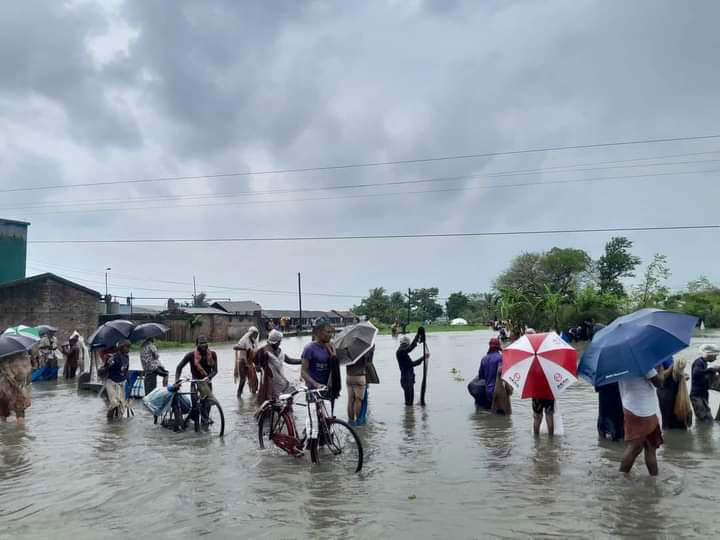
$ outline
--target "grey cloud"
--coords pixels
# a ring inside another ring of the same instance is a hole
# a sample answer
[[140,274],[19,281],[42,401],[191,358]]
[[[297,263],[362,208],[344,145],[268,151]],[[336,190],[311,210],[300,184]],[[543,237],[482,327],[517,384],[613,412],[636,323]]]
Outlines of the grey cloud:
[[0,63],[3,67],[3,76],[0,80],[0,92],[20,103],[22,99],[34,96],[44,97],[66,112],[69,135],[91,147],[114,146],[136,149],[141,142],[141,136],[129,107],[110,99],[101,69],[94,66],[87,48],[87,39],[107,30],[107,23],[100,9],[86,3],[70,8],[57,1],[31,1],[26,2],[5,2],[0,7],[1,30],[0,35]]
[[[575,0],[552,2],[423,2],[411,7],[402,3],[273,3],[128,1],[119,10],[137,34],[126,57],[121,55],[97,71],[88,60],[83,36],[105,31],[103,14],[86,5],[69,14],[35,15],[76,24],[74,32],[61,40],[68,53],[67,80],[58,86],[33,82],[76,117],[73,136],[83,132],[89,153],[102,161],[104,144],[125,140],[135,117],[144,147],[125,149],[120,159],[140,162],[124,171],[142,176],[247,170],[259,166],[246,152],[251,149],[267,154],[262,167],[278,168],[388,160],[640,138],[713,133],[720,124],[720,81],[715,68],[719,39],[715,27],[720,8],[717,3],[636,2],[619,4]],[[161,209],[97,217],[95,231],[67,220],[39,221],[35,234],[74,236],[254,236],[508,230],[546,228],[695,224],[714,221],[715,174],[493,190],[474,189],[483,182],[467,181],[387,188],[392,192],[467,186],[469,191],[278,204]],[[598,256],[609,234],[336,244],[206,246],[196,251],[217,263],[203,278],[205,282],[291,288],[294,271],[302,270],[314,289],[356,292],[381,284],[391,289],[438,284],[445,295],[453,289],[480,290],[489,286],[495,274],[522,250],[548,249],[555,245],[581,247]],[[257,190],[469,174],[715,149],[716,142],[526,155],[400,166],[132,187],[126,191],[132,195]],[[655,250],[669,254],[676,284],[717,267],[717,255],[711,253],[701,269],[693,259],[693,240],[705,235],[634,233],[637,252],[647,260]],[[155,274],[191,275],[197,262],[186,260],[185,249],[137,247],[128,252]],[[95,96],[92,88],[137,92],[141,110],[129,105],[126,120],[118,120],[118,108]],[[53,65],[37,61],[45,41],[25,54],[35,71],[25,80],[56,80]],[[487,180],[493,184],[612,175],[600,171]],[[87,255],[91,264],[101,268],[115,253],[105,247]],[[237,256],[248,253],[269,266],[237,270]],[[23,95],[29,84],[0,81],[1,92]],[[306,193],[261,198],[322,197],[356,192]],[[84,101],[100,111],[88,118]],[[72,84],[78,84],[78,99],[70,99]]]

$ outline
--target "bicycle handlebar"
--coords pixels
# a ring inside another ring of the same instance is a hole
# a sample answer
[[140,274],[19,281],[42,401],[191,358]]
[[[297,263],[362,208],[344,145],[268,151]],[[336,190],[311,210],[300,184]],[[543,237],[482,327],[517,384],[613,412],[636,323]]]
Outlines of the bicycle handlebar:
[[173,385],[171,386],[177,386],[179,387],[187,383],[194,383],[209,382],[209,378],[199,379],[194,379],[183,377],[184,378],[177,379]]

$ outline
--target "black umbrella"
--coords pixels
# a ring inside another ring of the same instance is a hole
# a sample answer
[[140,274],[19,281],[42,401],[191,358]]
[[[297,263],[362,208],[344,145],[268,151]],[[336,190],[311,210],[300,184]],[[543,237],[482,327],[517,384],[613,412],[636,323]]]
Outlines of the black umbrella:
[[28,352],[38,340],[30,337],[19,335],[11,335],[5,334],[0,336],[0,358],[2,358],[23,352]]
[[162,335],[168,332],[169,328],[161,324],[152,322],[138,325],[133,330],[130,336],[130,341],[135,342],[143,341],[150,338],[154,338]]
[[38,332],[41,333],[52,332],[56,332],[59,330],[55,327],[50,325],[40,325],[35,327]]
[[134,323],[126,320],[114,320],[103,324],[93,333],[87,341],[87,345],[91,349],[114,347],[120,339],[128,339],[135,327]]

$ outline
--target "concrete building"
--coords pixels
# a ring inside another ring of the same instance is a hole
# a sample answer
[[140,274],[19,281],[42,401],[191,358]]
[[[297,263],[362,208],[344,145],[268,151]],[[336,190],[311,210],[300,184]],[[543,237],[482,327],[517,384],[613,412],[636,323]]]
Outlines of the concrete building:
[[27,232],[29,223],[25,222],[2,219],[0,219],[0,284],[7,282],[19,280],[26,277]]
[[59,328],[58,339],[63,343],[75,329],[87,337],[96,329],[98,322],[99,303],[101,296],[98,292],[51,273],[47,273],[0,284],[0,331],[8,327],[21,324],[31,326],[48,324]]

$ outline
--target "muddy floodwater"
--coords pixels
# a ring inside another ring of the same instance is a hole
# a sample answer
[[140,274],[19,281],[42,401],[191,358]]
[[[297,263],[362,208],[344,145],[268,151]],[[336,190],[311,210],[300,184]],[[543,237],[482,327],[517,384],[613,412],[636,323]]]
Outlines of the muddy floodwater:
[[[428,334],[432,356],[426,407],[404,407],[394,353],[398,341],[379,336],[375,361],[382,384],[371,387],[369,423],[359,430],[367,454],[361,474],[348,475],[324,466],[312,466],[307,458],[272,455],[258,449],[254,399],[237,400],[232,379],[233,352],[228,344],[216,347],[221,364],[214,390],[226,413],[226,433],[222,441],[199,432],[174,433],[155,424],[139,400],[134,405],[136,417],[108,424],[103,401],[64,382],[35,384],[25,428],[17,427],[12,419],[0,427],[0,538],[247,538],[409,538],[628,537],[649,538],[718,537],[720,533],[720,424],[694,427],[688,432],[665,432],[666,445],[659,451],[660,476],[655,480],[648,477],[641,457],[629,478],[617,472],[623,444],[598,441],[595,425],[598,399],[590,386],[582,382],[569,389],[558,402],[566,433],[553,439],[532,437],[530,403],[513,399],[514,414],[507,419],[476,411],[465,386],[476,372],[491,332]],[[308,339],[290,338],[282,343],[287,352],[297,356]],[[184,351],[161,351],[164,364],[173,369]],[[714,339],[700,338],[683,354],[691,361],[699,344]],[[346,391],[335,410],[345,417]],[[710,392],[713,414],[718,408],[718,394]],[[300,377],[298,367],[286,367],[294,381]],[[136,353],[131,363],[140,365]]]

